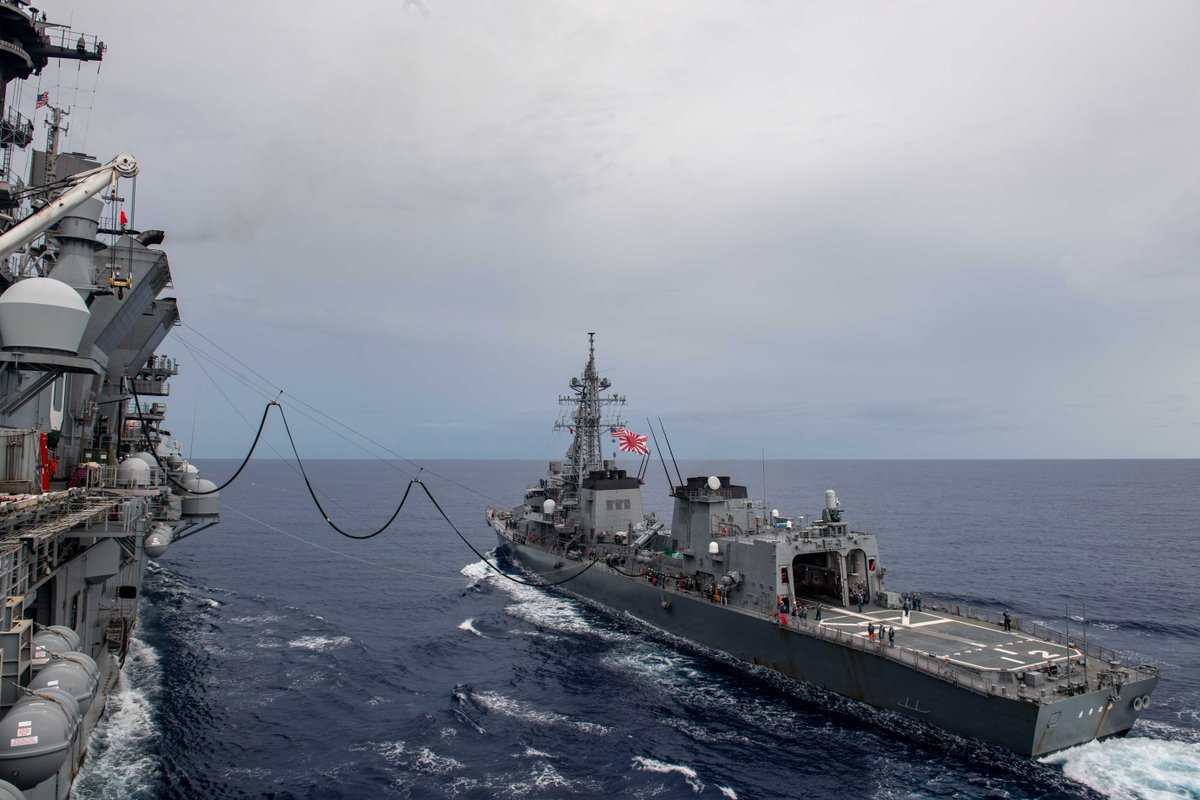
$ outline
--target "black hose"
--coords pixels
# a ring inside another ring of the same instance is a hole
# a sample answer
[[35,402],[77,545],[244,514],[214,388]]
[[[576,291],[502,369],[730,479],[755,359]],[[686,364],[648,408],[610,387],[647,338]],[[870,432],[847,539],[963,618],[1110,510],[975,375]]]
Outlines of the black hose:
[[169,482],[177,488],[194,496],[201,496],[215,494],[228,486],[240,475],[252,456],[261,438],[269,412],[272,406],[278,406],[277,402],[273,400],[267,403],[253,442],[247,454],[233,476],[219,486],[211,490],[200,491],[189,488],[180,483],[170,474],[169,469],[161,460],[157,452],[157,448],[151,440],[147,431],[147,424],[142,413],[140,399],[135,388],[132,393],[141,427],[141,432],[147,443],[147,450],[154,458],[160,469]]

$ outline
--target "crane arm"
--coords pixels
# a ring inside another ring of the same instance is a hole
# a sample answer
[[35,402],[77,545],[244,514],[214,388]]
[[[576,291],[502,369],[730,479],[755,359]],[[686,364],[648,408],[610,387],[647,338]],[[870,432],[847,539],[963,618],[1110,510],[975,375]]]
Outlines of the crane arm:
[[37,237],[73,210],[121,177],[134,177],[138,171],[138,161],[130,154],[120,154],[107,164],[72,176],[73,186],[49,204],[0,235],[0,262]]

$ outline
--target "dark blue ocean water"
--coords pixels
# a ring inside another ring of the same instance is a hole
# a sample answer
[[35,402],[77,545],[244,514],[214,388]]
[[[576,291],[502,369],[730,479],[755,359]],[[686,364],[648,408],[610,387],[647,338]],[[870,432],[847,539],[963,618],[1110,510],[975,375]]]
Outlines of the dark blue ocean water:
[[[173,546],[146,579],[137,644],[76,790],[79,798],[546,798],[607,796],[637,798],[1200,798],[1200,590],[1196,577],[1200,518],[1200,461],[771,461],[757,462],[681,463],[684,474],[728,474],[786,514],[817,513],[824,488],[837,488],[852,526],[877,532],[891,588],[994,609],[1008,607],[1021,616],[1081,631],[1086,607],[1087,637],[1132,659],[1160,664],[1164,677],[1150,708],[1127,739],[1089,744],[1043,760],[1030,760],[937,731],[666,639],[565,597],[499,580],[446,528],[423,497],[414,497],[392,530],[365,543],[339,538],[317,514],[292,464],[262,460],[222,494],[222,524]],[[462,530],[481,551],[495,545],[481,518],[485,504],[512,505],[545,464],[528,462],[428,462],[427,483]],[[375,461],[324,461],[309,465],[331,513],[345,527],[369,531],[388,517],[413,470]],[[666,480],[657,464],[647,475],[647,505],[669,520]],[[218,481],[233,470],[230,462],[200,463],[203,475]]]

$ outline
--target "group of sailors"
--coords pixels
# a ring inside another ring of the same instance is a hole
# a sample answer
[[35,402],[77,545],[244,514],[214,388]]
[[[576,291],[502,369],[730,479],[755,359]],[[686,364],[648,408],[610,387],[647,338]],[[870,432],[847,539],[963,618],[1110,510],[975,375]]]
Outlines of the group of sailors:
[[902,594],[904,616],[907,617],[910,611],[923,611],[923,602],[922,595],[918,592],[906,592]]
[[685,592],[698,592],[712,603],[728,605],[728,589],[711,581],[702,581],[697,575],[669,575],[657,570],[643,568],[642,574],[651,585],[663,588],[673,588],[678,591]]
[[[788,623],[788,616],[792,609],[792,602],[790,597],[786,596],[779,596],[777,610],[774,616],[778,616],[781,624],[786,626]],[[807,620],[809,611],[807,602],[798,598],[795,602],[795,615],[798,619]],[[822,618],[822,605],[818,602],[815,606],[815,621],[820,622]]]
[[881,622],[879,624],[878,629],[876,629],[875,623],[872,619],[867,625],[868,638],[871,642],[875,642],[878,634],[878,640],[881,644],[885,636],[888,640],[889,646],[895,647],[895,630],[894,625],[888,626]]

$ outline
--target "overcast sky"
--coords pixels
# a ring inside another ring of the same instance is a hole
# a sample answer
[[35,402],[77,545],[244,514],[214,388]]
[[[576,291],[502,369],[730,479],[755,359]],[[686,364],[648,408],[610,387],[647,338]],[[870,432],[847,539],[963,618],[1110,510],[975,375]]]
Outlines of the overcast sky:
[[[628,399],[630,427],[661,415],[681,457],[806,458],[1197,457],[1200,446],[1200,7],[1193,2],[706,2],[598,2],[422,0],[430,13],[399,1],[320,4],[286,2],[56,2],[49,14],[109,43],[104,67],[47,69],[41,84],[59,97],[97,85],[96,111],[74,114],[71,146],[105,158],[125,150],[141,159],[136,224],[163,229],[185,324],[162,347],[185,364],[169,399],[170,425],[198,457],[241,455],[264,400],[200,354],[233,363],[201,337],[210,339],[281,388],[407,457],[557,457],[566,441],[550,434],[559,395],[586,360],[587,331],[596,331],[599,368]],[[293,413],[306,455],[353,456],[362,452]]]

